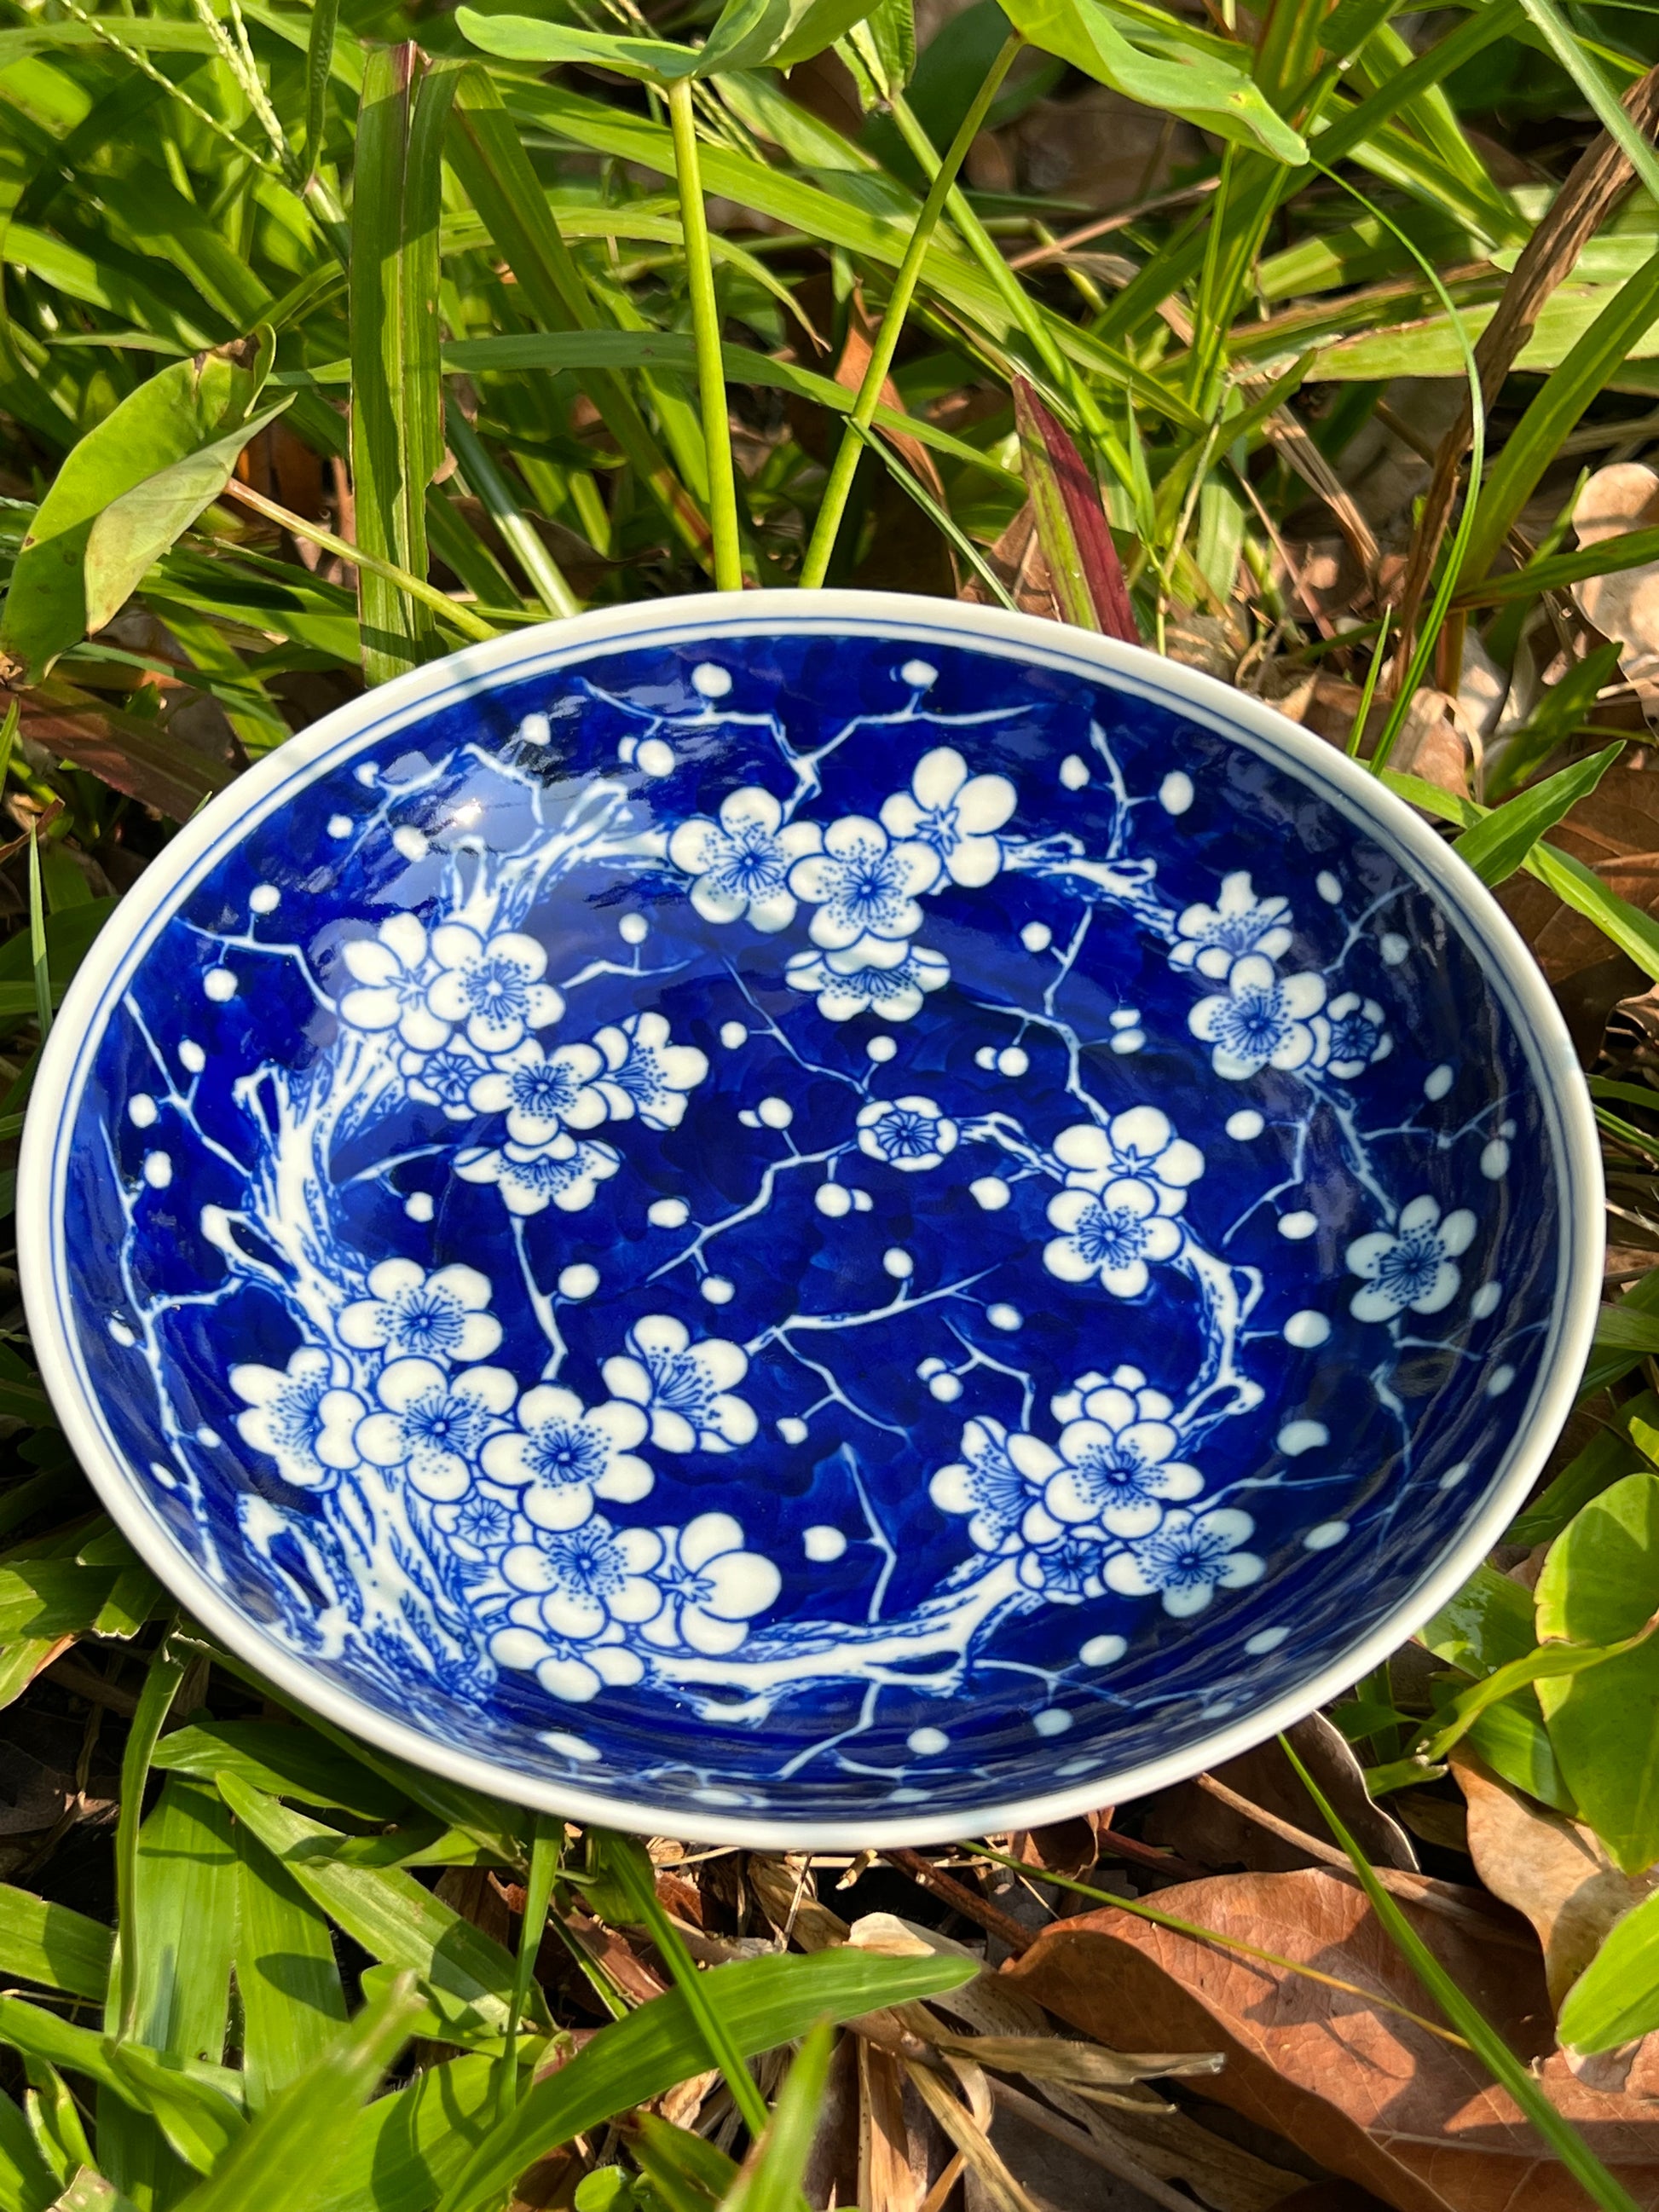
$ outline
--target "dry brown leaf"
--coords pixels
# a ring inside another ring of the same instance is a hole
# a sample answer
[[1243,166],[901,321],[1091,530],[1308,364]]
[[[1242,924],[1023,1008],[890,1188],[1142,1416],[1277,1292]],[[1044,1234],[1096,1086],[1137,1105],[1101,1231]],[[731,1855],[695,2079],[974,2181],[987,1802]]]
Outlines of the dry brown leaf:
[[[1034,507],[1029,498],[985,553],[987,563],[1014,601],[1018,611],[1046,619],[1060,620],[1048,562],[1037,535]],[[976,574],[968,579],[958,596],[973,604],[994,605],[996,597],[984,580]]]
[[[1290,2139],[1329,2169],[1370,2190],[1402,2212],[1583,2212],[1584,2197],[1474,2057],[1399,2015],[1112,1909],[1054,1925],[1003,1975],[1059,2016],[1113,2045],[1226,2051],[1229,2064],[1205,2092]],[[1173,1914],[1334,1973],[1413,2009],[1425,2006],[1423,1992],[1358,1890],[1320,1870],[1223,1876],[1160,1892],[1159,1905]],[[1416,1931],[1522,2057],[1540,2057],[1550,2046],[1549,2008],[1541,1966],[1407,1905]],[[1646,2212],[1659,2206],[1659,2100],[1600,2092],[1575,2078],[1558,2054],[1539,2069],[1545,2088]]]
[[[1604,636],[1620,642],[1620,672],[1646,694],[1659,690],[1659,562],[1584,580],[1574,586],[1574,597],[1585,617]],[[1592,547],[1635,530],[1651,528],[1659,521],[1659,474],[1639,463],[1620,463],[1601,469],[1590,477],[1576,502],[1572,520],[1581,549]]]
[[871,2212],[915,2212],[926,2191],[925,2159],[920,2173],[914,2158],[904,2111],[903,2081],[898,2059],[886,2050],[860,2037],[857,2058],[860,2096],[858,2204]]
[[[1285,1871],[1304,1864],[1308,1854],[1228,1806],[1193,1782],[1160,1792],[1145,1802],[1145,1831],[1150,1841],[1173,1844],[1209,1866],[1241,1865],[1255,1871]],[[1409,1838],[1395,1820],[1370,1799],[1358,1759],[1337,1728],[1317,1713],[1288,1730],[1288,1740],[1319,1787],[1374,1864],[1413,1873],[1419,1863]],[[1316,1838],[1326,1835],[1321,1814],[1275,1738],[1215,1767],[1213,1778],[1263,1811]]]
[[1595,1954],[1612,1924],[1659,1886],[1659,1868],[1637,1878],[1622,1873],[1595,1833],[1509,1787],[1462,1746],[1451,1753],[1450,1763],[1467,1801],[1468,1849],[1484,1883],[1530,1920],[1543,1947],[1547,1984],[1552,2002],[1558,2010],[1569,1988]]

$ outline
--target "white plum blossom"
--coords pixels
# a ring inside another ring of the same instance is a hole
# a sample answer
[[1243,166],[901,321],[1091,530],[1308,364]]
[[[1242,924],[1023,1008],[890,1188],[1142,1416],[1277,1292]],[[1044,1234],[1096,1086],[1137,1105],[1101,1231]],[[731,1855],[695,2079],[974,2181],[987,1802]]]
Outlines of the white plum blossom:
[[1217,1588],[1233,1589],[1249,1586],[1261,1577],[1265,1563],[1256,1555],[1239,1549],[1255,1533],[1250,1516],[1231,1507],[1198,1513],[1178,1508],[1166,1514],[1157,1531],[1143,1540],[1113,1553],[1104,1565],[1107,1586],[1121,1595],[1139,1597],[1160,1593],[1164,1611],[1177,1618],[1188,1618],[1207,1608]]
[[1068,1389],[1055,1394],[1050,1401],[1050,1410],[1061,1425],[1085,1418],[1107,1419],[1106,1401],[1096,1402],[1095,1394],[1109,1389],[1131,1395],[1138,1419],[1166,1420],[1173,1411],[1173,1401],[1165,1392],[1148,1385],[1141,1370],[1122,1364],[1108,1376],[1094,1370],[1078,1378]]
[[897,964],[877,966],[866,962],[864,947],[850,955],[805,951],[791,956],[786,966],[784,981],[795,990],[817,993],[817,1011],[827,1019],[840,1023],[869,1012],[884,1022],[908,1022],[921,1010],[925,994],[939,990],[950,981],[949,965],[944,956],[922,946],[908,946]]
[[936,1168],[957,1144],[959,1127],[932,1099],[917,1095],[892,1100],[870,1101],[857,1115],[858,1143],[863,1152],[902,1171],[912,1172]]
[[501,1326],[488,1311],[492,1290],[489,1279],[471,1267],[456,1263],[428,1273],[412,1259],[395,1258],[379,1262],[368,1277],[368,1297],[349,1304],[339,1316],[340,1339],[355,1349],[386,1351],[392,1357],[416,1356],[442,1362],[471,1362],[489,1357],[501,1343]]
[[604,1059],[596,1087],[611,1116],[620,1121],[636,1115],[647,1127],[662,1131],[679,1126],[686,1108],[686,1094],[707,1078],[708,1063],[701,1048],[672,1043],[668,1021],[659,1012],[649,1011],[631,1016],[619,1025],[608,1025],[596,1033],[592,1042]]
[[918,898],[933,887],[941,872],[941,857],[933,846],[917,840],[893,840],[880,822],[849,815],[833,822],[824,833],[823,849],[795,861],[789,873],[791,892],[816,908],[809,929],[813,943],[828,952],[859,951],[866,965],[896,965],[902,958],[902,943],[919,928],[922,917]]
[[678,824],[669,839],[668,854],[672,865],[694,878],[688,895],[694,908],[705,920],[719,924],[745,918],[757,929],[770,934],[787,927],[794,918],[798,902],[787,882],[795,861],[821,848],[822,832],[817,823],[783,823],[781,801],[763,787],[746,787],[728,793],[720,805],[718,821],[698,816]]
[[480,1455],[484,1474],[499,1485],[520,1491],[519,1507],[536,1527],[558,1532],[578,1526],[592,1512],[596,1498],[615,1504],[635,1504],[650,1493],[654,1480],[651,1468],[632,1450],[646,1437],[647,1416],[639,1406],[613,1399],[589,1409],[572,1390],[544,1384],[526,1392],[515,1407],[516,1428],[490,1436]]
[[1178,939],[1170,952],[1170,964],[1178,969],[1193,969],[1211,980],[1225,981],[1236,959],[1254,953],[1272,960],[1283,956],[1292,942],[1288,902],[1284,896],[1255,897],[1249,872],[1232,872],[1223,878],[1217,906],[1197,902],[1186,908],[1176,920]]
[[1456,1294],[1462,1277],[1454,1261],[1469,1248],[1478,1226],[1474,1212],[1461,1208],[1442,1218],[1439,1202],[1425,1194],[1410,1201],[1400,1212],[1395,1232],[1375,1231],[1350,1243],[1345,1257],[1348,1269],[1365,1282],[1350,1302],[1350,1311],[1362,1322],[1389,1322],[1407,1310],[1425,1315],[1441,1311]]
[[605,1687],[629,1687],[640,1682],[644,1672],[643,1660],[626,1644],[623,1626],[611,1621],[596,1638],[580,1640],[550,1632],[541,1621],[538,1599],[522,1595],[508,1609],[513,1625],[498,1630],[489,1638],[489,1655],[501,1666],[533,1672],[543,1690],[566,1703],[587,1703]]
[[1155,1188],[1143,1179],[1123,1177],[1109,1183],[1097,1194],[1084,1188],[1066,1188],[1050,1198],[1047,1210],[1048,1223],[1062,1233],[1044,1246],[1043,1261],[1048,1270],[1061,1280],[1079,1284],[1097,1279],[1111,1295],[1121,1297],[1139,1297],[1149,1281],[1149,1264],[1171,1260],[1182,1247],[1182,1232],[1174,1220],[1158,1212]]
[[1392,1040],[1384,1025],[1385,1016],[1378,1002],[1350,991],[1330,1001],[1323,1014],[1314,1018],[1316,1043],[1314,1064],[1343,1082],[1353,1080],[1391,1052]]
[[663,1540],[649,1528],[617,1529],[597,1514],[572,1530],[548,1534],[538,1542],[514,1545],[504,1553],[500,1567],[504,1580],[530,1602],[512,1607],[508,1617],[522,1626],[541,1626],[560,1636],[586,1642],[599,1638],[610,1626],[638,1626],[650,1620],[661,1607],[661,1594],[649,1577],[663,1558]]
[[1109,1556],[1098,1540],[1085,1532],[1052,1524],[1041,1540],[1029,1544],[1020,1556],[1018,1573],[1021,1584],[1054,1603],[1075,1604],[1103,1596],[1106,1586],[1104,1573]]
[[890,795],[880,809],[881,824],[896,839],[924,843],[937,854],[951,879],[960,886],[980,887],[992,881],[1000,869],[1002,847],[994,833],[1002,828],[1013,811],[1018,795],[1012,781],[999,775],[969,775],[963,757],[955,749],[945,745],[927,751],[916,764],[909,791]]
[[464,1029],[467,1040],[481,1052],[492,1054],[509,1052],[530,1030],[551,1024],[563,1013],[563,1000],[558,991],[543,981],[548,959],[544,948],[527,934],[515,931],[499,932],[486,940],[466,924],[451,921],[433,931],[428,949],[438,969],[427,991],[427,1006],[442,1024]]
[[235,1419],[239,1434],[251,1448],[274,1459],[283,1480],[297,1487],[317,1491],[333,1488],[341,1473],[358,1465],[361,1455],[354,1435],[367,1410],[363,1400],[349,1387],[349,1371],[340,1356],[310,1345],[293,1352],[283,1370],[253,1363],[235,1364],[229,1370],[229,1385],[248,1407]]
[[468,1092],[471,1106],[479,1114],[505,1113],[508,1139],[520,1146],[533,1147],[549,1142],[563,1126],[580,1130],[592,1129],[607,1118],[607,1102],[594,1085],[605,1065],[601,1054],[592,1044],[573,1042],[546,1050],[536,1037],[526,1036],[510,1050],[496,1055],[491,1066],[475,1079]]
[[736,1650],[747,1635],[747,1622],[775,1601],[782,1581],[772,1560],[744,1549],[744,1528],[729,1513],[710,1512],[698,1516],[681,1530],[659,1529],[665,1553],[653,1577],[662,1595],[661,1608],[641,1630],[644,1641],[664,1649],[685,1648],[707,1655],[722,1655]]
[[992,1554],[1008,1548],[1033,1499],[1034,1492],[1012,1455],[1012,1441],[1001,1423],[986,1417],[970,1420],[964,1425],[960,1445],[963,1460],[936,1470],[928,1485],[931,1501],[941,1512],[966,1516],[968,1536],[977,1550]]
[[1103,1128],[1092,1122],[1073,1124],[1060,1132],[1054,1140],[1054,1153],[1066,1169],[1066,1186],[1098,1192],[1123,1177],[1143,1182],[1153,1191],[1158,1213],[1174,1216],[1184,1208],[1188,1188],[1205,1172],[1204,1154],[1194,1144],[1176,1137],[1167,1116],[1157,1108],[1143,1105],[1119,1112]]
[[[1033,1437],[1026,1440],[1043,1458],[1041,1487],[1042,1507],[1056,1523],[1095,1525],[1114,1538],[1145,1537],[1160,1523],[1167,1504],[1195,1498],[1205,1486],[1198,1471],[1174,1456],[1181,1446],[1177,1431],[1165,1420],[1143,1417],[1134,1395],[1109,1385],[1089,1393],[1087,1415],[1064,1425],[1055,1450]],[[1035,1475],[1036,1454],[1028,1452],[1018,1461],[1030,1480]]]
[[342,948],[341,959],[354,983],[339,999],[339,1017],[352,1027],[372,1033],[396,1030],[404,1044],[420,1054],[436,1051],[448,1042],[453,1023],[441,1017],[429,1004],[428,986],[432,975],[427,929],[414,914],[401,911],[385,920],[374,937],[350,940]]
[[454,1173],[464,1181],[495,1184],[508,1212],[526,1217],[544,1211],[550,1205],[563,1212],[579,1212],[593,1202],[599,1183],[614,1176],[621,1166],[620,1157],[610,1146],[590,1139],[578,1139],[563,1132],[544,1145],[530,1148],[508,1143],[498,1148],[471,1147],[454,1156]]
[[444,1048],[430,1054],[410,1049],[402,1053],[398,1065],[410,1097],[422,1103],[441,1107],[447,1119],[467,1121],[475,1116],[471,1097],[471,1086],[489,1064],[462,1039],[452,1037]]
[[732,1394],[748,1371],[747,1355],[738,1345],[716,1337],[693,1340],[685,1325],[673,1316],[653,1315],[642,1317],[627,1333],[628,1352],[606,1358],[602,1368],[605,1385],[613,1395],[649,1411],[651,1440],[660,1449],[680,1455],[698,1449],[720,1454],[750,1443],[757,1431],[757,1416],[745,1401]]
[[474,1466],[485,1442],[518,1395],[516,1381],[506,1370],[476,1366],[453,1376],[431,1359],[404,1357],[387,1364],[374,1384],[380,1410],[369,1413],[357,1427],[355,1442],[362,1457],[384,1468],[402,1468],[414,1490],[434,1503],[450,1503],[460,1498],[472,1484]]
[[1188,1024],[1194,1035],[1212,1046],[1212,1066],[1225,1080],[1241,1080],[1258,1074],[1266,1066],[1289,1073],[1306,1065],[1315,1054],[1316,1040],[1311,1021],[1325,1004],[1326,987],[1322,977],[1310,971],[1281,978],[1266,956],[1252,952],[1235,960],[1228,974],[1226,992],[1203,998],[1191,1010]]

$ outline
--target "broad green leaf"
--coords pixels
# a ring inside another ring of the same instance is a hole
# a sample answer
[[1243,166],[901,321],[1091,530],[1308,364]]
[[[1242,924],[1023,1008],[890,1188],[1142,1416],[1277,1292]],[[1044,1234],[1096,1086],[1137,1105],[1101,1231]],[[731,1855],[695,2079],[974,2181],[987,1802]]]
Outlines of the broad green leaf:
[[405,2042],[419,2006],[410,1977],[404,1977],[377,2003],[369,2005],[326,2052],[275,2097],[208,2180],[183,2200],[179,2212],[313,2212],[319,2178],[329,2173],[351,2136],[358,2114]]
[[239,1901],[234,1956],[236,1984],[242,2010],[242,2065],[249,2105],[256,2112],[307,2071],[337,2042],[347,2010],[331,1926],[325,1914],[243,1823],[234,1830],[240,1863]]
[[736,2161],[705,2137],[673,2124],[647,2110],[638,2113],[629,2147],[643,2176],[653,2185],[657,2195],[678,2212],[705,2212],[703,2200],[718,2203],[736,2182],[739,2170]]
[[1555,775],[1539,786],[1492,810],[1456,840],[1453,850],[1489,886],[1499,884],[1522,866],[1538,840],[1565,817],[1574,805],[1590,794],[1625,748],[1621,739]]
[[1614,679],[1621,648],[1620,641],[1609,640],[1595,647],[1570,668],[1565,678],[1545,691],[1522,726],[1509,736],[1496,760],[1490,764],[1486,786],[1487,796],[1496,804],[1541,768],[1556,748],[1592,715],[1601,689]]
[[1294,166],[1306,161],[1307,148],[1300,135],[1284,122],[1256,85],[1231,63],[1187,48],[1179,58],[1158,58],[1144,52],[1120,32],[1100,0],[1008,0],[1005,10],[1014,27],[1036,46],[1064,59],[1133,100],[1183,118],[1230,140],[1259,147],[1277,161]]
[[659,40],[587,31],[542,18],[501,15],[483,15],[463,6],[456,10],[457,27],[472,45],[502,59],[544,66],[574,63],[610,70],[631,77],[660,84],[696,74],[698,50]]
[[86,549],[83,564],[87,629],[94,634],[113,618],[155,562],[223,492],[247,443],[292,404],[286,396],[218,439],[163,469],[111,502],[94,520]]
[[58,2180],[40,2153],[22,2111],[10,2096],[0,2092],[0,2212],[48,2212],[58,2195]]
[[1492,1769],[1503,1778],[1573,1819],[1580,1818],[1579,1809],[1562,1775],[1534,1693],[1528,1690],[1478,1715],[1468,1732],[1468,1742]]
[[87,1632],[112,1593],[118,1575],[108,1568],[84,1567],[71,1559],[42,1559],[15,1563],[0,1570],[0,1640],[24,1637],[37,1638]]
[[[239,2103],[228,2095],[188,2076],[179,2061],[137,2043],[107,2038],[105,2052],[116,2083],[136,2108],[153,2118],[175,2154],[198,2172],[210,2172],[222,2161],[246,2130],[246,2118]],[[100,2151],[106,2145],[106,2130],[100,2128]]]
[[90,2167],[82,2167],[71,2179],[61,2195],[55,2197],[49,2212],[138,2212],[130,2198],[104,2176]]
[[[0,1996],[0,2041],[26,2056],[82,2077],[99,2087],[99,2155],[108,2166],[112,2147],[125,2154],[130,2147],[124,2142],[113,2143],[107,2123],[111,2112],[128,2112],[150,2127],[159,2126],[208,2157],[210,2145],[228,2142],[240,2118],[240,2077],[224,2068],[184,2064],[136,2043],[122,2045],[20,1998]],[[154,2181],[141,2176],[139,2190],[148,2197]]]
[[1475,1677],[1485,1677],[1524,1656],[1538,1644],[1532,1599],[1525,1589],[1484,1563],[1463,1588],[1419,1631],[1419,1642],[1449,1665]]
[[[442,407],[438,358],[438,232],[442,137],[457,76],[453,64],[423,70],[415,45],[371,52],[359,120],[352,214],[350,302],[352,374],[351,445],[357,541],[366,551],[420,579],[427,574],[425,492],[443,459]],[[363,665],[369,684],[382,682],[426,659],[436,642],[432,612],[387,580],[366,570],[359,577]]]
[[[1585,1504],[1627,1474],[1642,1470],[1644,1455],[1627,1435],[1604,1428],[1553,1478],[1540,1496],[1524,1510],[1506,1532],[1506,1541],[1528,1547],[1553,1540]],[[1659,1399],[1650,1390],[1619,1407],[1621,1428],[1639,1421],[1650,1426],[1659,1423]]]
[[107,1985],[112,1943],[112,1933],[106,1926],[63,1905],[49,1902],[27,1891],[0,1884],[0,1974],[31,1980],[101,2005]]
[[28,526],[0,617],[0,672],[25,681],[37,679],[87,631],[84,558],[95,520],[112,502],[241,422],[257,396],[261,371],[240,365],[232,350],[219,350],[174,363],[137,387],[78,443],[61,466]]
[[1547,1682],[1553,1686],[1607,1666],[1639,1651],[1659,1626],[1659,1616],[1655,1616],[1626,1637],[1601,1645],[1550,1642],[1540,1645],[1458,1695],[1422,1747],[1422,1756],[1431,1761],[1442,1760],[1481,1714],[1516,1692]]
[[1647,1312],[1626,1301],[1623,1304],[1602,1308],[1598,1311],[1595,1333],[1596,1349],[1644,1355],[1659,1351],[1659,1314]]
[[269,1721],[201,1723],[173,1730],[157,1743],[152,1765],[212,1783],[228,1774],[270,1795],[349,1812],[374,1823],[390,1821],[408,1806],[408,1796],[309,1728]]
[[[1640,1872],[1659,1857],[1659,1643],[1651,1642],[1573,1679],[1539,1681],[1537,1691],[1561,1771],[1583,1814],[1627,1873]],[[1583,1507],[1551,1547],[1535,1591],[1540,1636],[1582,1644],[1607,1644],[1637,1635],[1659,1608],[1659,1474],[1638,1474],[1617,1482]]]
[[[703,2038],[682,1990],[676,1988],[604,2029],[562,2068],[535,2082],[512,2113],[489,2132],[444,2196],[441,2212],[485,2212],[534,2160],[617,2112],[645,2100],[707,2065]],[[705,1988],[735,2046],[747,2057],[799,2036],[820,2018],[845,2021],[880,2007],[937,1995],[973,1977],[973,1960],[942,1957],[889,1959],[848,1948],[802,1957],[780,1955],[722,1966],[704,1975]]]
[[1562,2043],[1581,2052],[1597,2053],[1642,2037],[1659,2025],[1659,1894],[1649,1897],[1613,1925],[1592,1960],[1570,1989],[1558,2018],[1558,2032]]
[[[914,9],[910,0],[879,0],[836,41],[836,52],[852,75],[864,111],[889,106],[895,96],[904,93],[916,69],[917,55]],[[938,141],[948,142],[951,132],[939,131],[928,117],[922,118]],[[961,34],[961,18],[957,16],[951,27],[953,40]]]
[[[228,1774],[220,1777],[219,1788],[229,1807],[313,1901],[374,1957],[389,1965],[414,1971],[424,1983],[477,2008],[482,2017],[504,2028],[514,1980],[514,1960],[504,1948],[456,1913],[413,1876],[399,1869],[360,1868],[341,1863],[331,1855],[341,1840],[338,1832],[279,1804],[276,1800]],[[548,2025],[544,2006],[535,2012],[538,2025]]]

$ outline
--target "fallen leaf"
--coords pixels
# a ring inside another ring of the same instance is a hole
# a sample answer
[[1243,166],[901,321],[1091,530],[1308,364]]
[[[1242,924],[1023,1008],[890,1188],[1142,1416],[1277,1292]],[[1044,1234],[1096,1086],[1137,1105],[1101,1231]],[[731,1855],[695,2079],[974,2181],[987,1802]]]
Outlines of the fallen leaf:
[[1558,2010],[1569,1988],[1595,1954],[1612,1924],[1659,1886],[1659,1868],[1633,1877],[1622,1872],[1592,1831],[1510,1788],[1462,1745],[1450,1753],[1449,1762],[1467,1801],[1468,1849],[1486,1887],[1525,1915],[1540,1936],[1550,2000]]
[[[1002,1977],[1073,2025],[1116,2046],[1224,2050],[1229,2063],[1205,2093],[1291,2140],[1310,2156],[1403,2212],[1583,2212],[1584,2197],[1473,2055],[1396,2014],[1112,1909],[1053,1925]],[[1645,2212],[1659,2206],[1659,2100],[1601,2092],[1577,2078],[1550,2045],[1550,2016],[1541,1963],[1530,1965],[1511,1948],[1484,1944],[1441,1918],[1404,1906],[1417,1932],[1521,2056],[1543,2060],[1538,2072],[1548,2093]],[[1161,1909],[1335,1974],[1419,2012],[1429,2008],[1422,1990],[1356,1888],[1320,1870],[1223,1876],[1159,1892]]]
[[[1620,672],[1642,691],[1659,693],[1659,562],[1581,581],[1572,588],[1579,609],[1604,636],[1620,642]],[[1580,547],[1590,547],[1659,521],[1659,475],[1644,465],[1628,461],[1605,467],[1589,477],[1576,503],[1572,520]]]

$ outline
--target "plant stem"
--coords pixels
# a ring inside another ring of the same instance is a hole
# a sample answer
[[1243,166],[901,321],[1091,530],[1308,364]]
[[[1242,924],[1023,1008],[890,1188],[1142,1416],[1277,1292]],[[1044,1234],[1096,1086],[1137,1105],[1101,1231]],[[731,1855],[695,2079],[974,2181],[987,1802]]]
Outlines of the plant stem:
[[675,80],[667,89],[691,307],[708,477],[709,518],[713,538],[715,586],[720,590],[742,590],[744,582],[729,419],[720,343],[720,319],[702,185],[696,131],[692,79]]
[[317,524],[295,514],[234,477],[226,486],[227,494],[266,519],[357,567],[385,578],[418,602],[434,610],[465,636],[479,641],[491,641],[499,633],[490,624],[427,581],[392,563],[381,560]]
[[566,1838],[563,1823],[554,1816],[537,1814],[514,1984],[497,2088],[496,2114],[499,2122],[512,2108],[518,2098],[517,2047],[520,2027],[525,2012],[547,1918],[550,1896]]
[[569,617],[580,612],[580,603],[560,568],[520,507],[508,484],[469,421],[451,398],[447,409],[447,434],[469,489],[477,497],[519,561],[547,613],[553,617]]
[[139,1918],[137,1895],[139,1836],[144,1791],[154,1750],[188,1663],[176,1652],[170,1634],[165,1635],[150,1665],[123,1753],[120,1806],[116,1841],[118,1947],[118,2039],[129,2039],[137,2033],[140,1994]]
[[961,166],[1010,67],[1024,41],[1015,33],[1006,41],[979,88],[943,161],[934,157],[932,181],[897,271],[849,421],[845,428],[818,511],[799,580],[803,588],[821,585],[827,572],[868,430],[872,423],[893,361],[928,246]]

